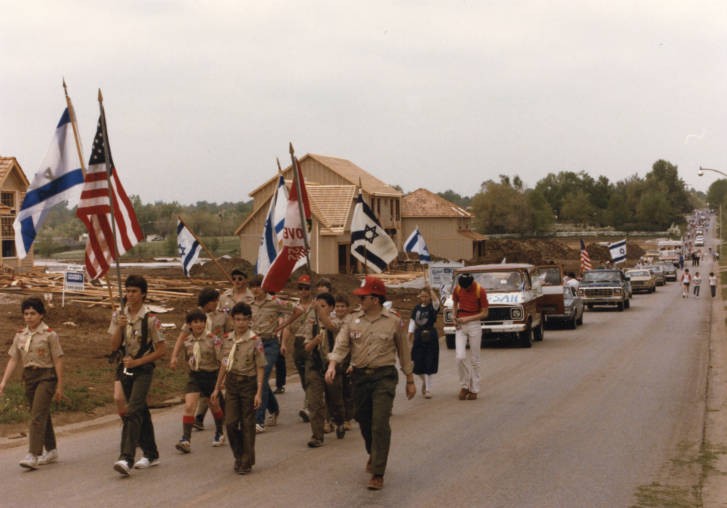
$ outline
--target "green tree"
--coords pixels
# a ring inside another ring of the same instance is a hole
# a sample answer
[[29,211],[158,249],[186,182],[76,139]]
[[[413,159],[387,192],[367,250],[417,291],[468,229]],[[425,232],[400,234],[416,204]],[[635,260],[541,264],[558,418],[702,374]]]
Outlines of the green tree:
[[720,205],[724,204],[727,197],[727,179],[719,179],[711,183],[708,189],[706,199],[710,208],[714,209],[718,209]]

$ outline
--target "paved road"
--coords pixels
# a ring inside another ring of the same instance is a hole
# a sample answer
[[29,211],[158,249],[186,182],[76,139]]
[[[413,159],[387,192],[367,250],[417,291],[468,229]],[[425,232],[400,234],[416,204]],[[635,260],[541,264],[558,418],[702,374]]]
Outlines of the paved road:
[[405,400],[401,382],[392,417],[393,444],[383,492],[366,491],[365,457],[362,441],[356,430],[340,441],[330,437],[321,449],[307,449],[308,425],[296,421],[302,393],[294,381],[280,398],[283,408],[280,425],[257,437],[257,463],[251,476],[234,476],[229,448],[211,448],[211,430],[193,434],[193,454],[181,456],[173,448],[181,429],[181,407],[153,414],[162,456],[161,466],[122,479],[111,469],[117,455],[120,432],[118,423],[60,436],[61,461],[36,472],[23,472],[16,462],[25,452],[19,447],[0,450],[3,506],[38,505],[52,502],[60,506],[120,506],[125,505],[236,506],[242,503],[257,506],[491,506],[495,507],[628,506],[636,503],[635,495],[653,482],[695,485],[698,472],[674,466],[692,456],[700,442],[703,423],[708,340],[709,298],[681,299],[678,284],[671,283],[653,295],[635,295],[631,310],[586,312],[584,326],[576,330],[547,330],[545,340],[528,350],[504,347],[483,350],[483,389],[479,401],[458,401],[453,352],[442,349],[439,374],[435,378],[434,399]]

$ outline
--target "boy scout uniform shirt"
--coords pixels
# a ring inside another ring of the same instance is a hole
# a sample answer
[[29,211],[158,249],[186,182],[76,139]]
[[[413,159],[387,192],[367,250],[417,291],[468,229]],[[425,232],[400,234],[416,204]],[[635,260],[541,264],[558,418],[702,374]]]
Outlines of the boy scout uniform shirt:
[[407,340],[401,332],[401,318],[383,309],[380,314],[372,318],[367,316],[362,310],[352,314],[350,320],[345,320],[343,325],[336,338],[333,352],[328,355],[328,359],[341,364],[349,353],[351,354],[351,365],[355,368],[375,368],[395,365],[397,355],[403,373],[408,376],[412,373],[412,362]]
[[[249,329],[239,338],[234,331],[228,335],[223,342],[222,355],[222,361],[225,365],[228,372],[244,376],[257,376],[257,368],[263,368],[266,364],[266,360],[262,343],[258,336]],[[234,354],[231,359],[230,357],[233,348],[235,349]]]
[[306,342],[310,341],[313,336],[313,329],[315,322],[315,300],[312,300],[307,308],[301,307],[304,312],[289,325],[289,329],[293,336],[304,337]]
[[252,320],[251,327],[254,332],[266,338],[273,335],[274,332],[279,325],[278,318],[281,314],[291,314],[296,307],[296,304],[292,302],[287,302],[268,294],[262,302],[255,301],[251,304],[252,316]]
[[251,306],[255,298],[252,292],[249,288],[246,288],[244,293],[239,299],[235,299],[234,290],[230,289],[225,290],[220,297],[218,308],[218,310],[229,314],[236,303],[243,302]]
[[192,371],[198,371],[213,372],[218,370],[220,365],[221,360],[222,340],[216,335],[210,332],[205,331],[198,337],[191,335],[185,340],[184,345],[189,366]]
[[8,353],[13,358],[21,360],[23,367],[50,368],[54,367],[54,360],[64,355],[63,354],[58,335],[42,321],[35,330],[31,331],[27,326],[17,332]]
[[[129,318],[123,338],[122,345],[125,349],[125,354],[135,358],[141,348],[142,334],[142,322],[145,315],[148,314],[148,332],[147,343],[154,345],[165,340],[161,331],[161,326],[160,322],[156,316],[150,312],[147,306],[143,304],[137,314],[132,320],[128,313],[128,308],[124,310]],[[117,319],[118,311],[113,314],[108,333],[112,335],[118,328]],[[154,348],[149,348],[145,354],[150,354]]]

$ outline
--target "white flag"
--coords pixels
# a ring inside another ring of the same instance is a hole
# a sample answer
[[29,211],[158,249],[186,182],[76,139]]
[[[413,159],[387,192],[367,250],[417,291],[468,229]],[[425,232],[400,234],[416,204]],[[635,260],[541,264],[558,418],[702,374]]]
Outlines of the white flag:
[[381,273],[387,268],[388,264],[398,256],[398,250],[395,244],[382,227],[373,212],[363,200],[362,194],[360,192],[355,206],[351,224],[351,252],[354,257],[377,273]]
[[14,222],[16,252],[19,259],[26,257],[48,211],[57,204],[67,201],[70,209],[78,205],[84,179],[83,173],[77,158],[69,112],[65,109],[57,126],[52,142],[39,170],[35,175]]
[[609,244],[609,249],[611,258],[614,264],[617,264],[626,261],[626,239],[616,242]]
[[185,276],[189,277],[191,269],[198,261],[201,246],[192,233],[186,226],[186,225],[178,219],[177,228],[177,242],[180,259]]
[[420,264],[427,264],[432,260],[423,237],[417,226],[415,229],[406,241],[404,245],[405,252],[411,252],[419,255]]
[[256,266],[256,274],[265,275],[281,247],[283,231],[288,200],[287,193],[283,176],[279,175],[278,184],[271,200],[262,235]]

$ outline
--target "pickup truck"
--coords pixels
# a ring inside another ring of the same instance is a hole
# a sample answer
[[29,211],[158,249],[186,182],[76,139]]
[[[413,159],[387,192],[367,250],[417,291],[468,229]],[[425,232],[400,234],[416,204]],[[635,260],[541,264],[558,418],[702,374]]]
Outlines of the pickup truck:
[[[489,307],[488,316],[481,322],[482,332],[481,348],[486,341],[508,339],[513,340],[522,347],[531,348],[533,341],[541,341],[544,337],[543,298],[542,282],[535,266],[529,264],[512,263],[469,266],[457,269],[454,274],[454,283],[462,273],[471,273],[479,286],[486,291]],[[456,328],[452,297],[450,295],[444,303],[444,331],[447,349],[454,349]]]
[[628,279],[620,269],[596,269],[585,272],[579,286],[578,293],[582,298],[586,307],[591,311],[595,305],[615,305],[620,312],[629,308],[632,295],[631,285]]

